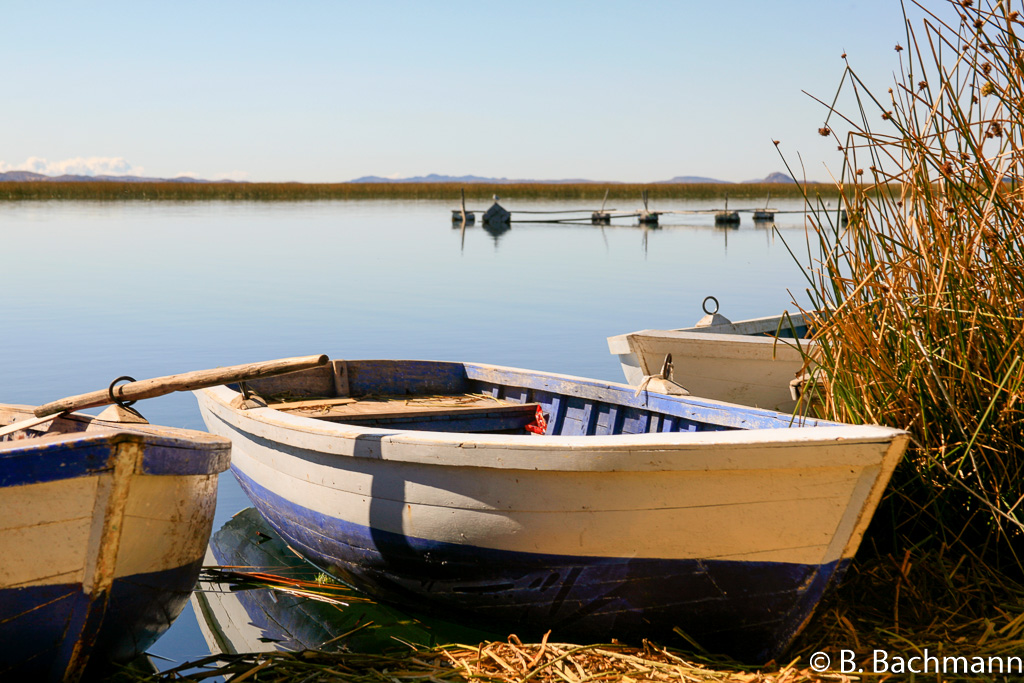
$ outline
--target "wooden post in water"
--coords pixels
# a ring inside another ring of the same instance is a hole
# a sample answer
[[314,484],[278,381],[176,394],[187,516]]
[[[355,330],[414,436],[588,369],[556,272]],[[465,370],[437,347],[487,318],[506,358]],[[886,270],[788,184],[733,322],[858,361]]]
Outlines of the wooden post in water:
[[723,211],[716,212],[715,217],[715,225],[723,225],[738,226],[740,223],[740,217],[738,212],[730,212],[728,209],[728,196],[725,197],[725,210]]
[[761,222],[774,221],[774,212],[768,209],[768,207],[770,200],[770,190],[766,199],[765,209],[754,210],[752,218],[755,223]]
[[475,216],[473,212],[467,212],[465,204],[465,197],[464,188],[460,188],[461,202],[461,210],[452,210],[452,218],[453,222],[460,221],[463,228],[468,224],[472,225],[475,221]]
[[658,225],[659,217],[657,213],[653,213],[649,211],[648,202],[648,192],[646,189],[642,191],[642,199],[644,208],[638,218],[638,222],[642,225]]
[[608,197],[609,191],[607,188],[602,202],[601,209],[597,212],[592,213],[591,220],[593,224],[610,224],[611,217],[609,213],[605,213],[604,209]]

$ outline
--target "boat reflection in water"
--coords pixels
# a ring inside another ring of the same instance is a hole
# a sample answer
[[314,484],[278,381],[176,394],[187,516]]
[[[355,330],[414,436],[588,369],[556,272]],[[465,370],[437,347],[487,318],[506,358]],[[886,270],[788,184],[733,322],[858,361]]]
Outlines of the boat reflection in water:
[[[328,584],[333,603],[270,588],[232,589],[224,583],[203,577],[191,599],[201,630],[212,654],[307,650],[379,652],[409,650],[407,644],[429,646],[453,642],[476,642],[501,636],[433,618],[419,617],[391,606],[381,605],[355,590],[339,584]],[[317,581],[320,571],[296,555],[270,528],[254,508],[249,508],[239,513],[212,536],[206,563],[239,571],[257,571],[303,581]]]

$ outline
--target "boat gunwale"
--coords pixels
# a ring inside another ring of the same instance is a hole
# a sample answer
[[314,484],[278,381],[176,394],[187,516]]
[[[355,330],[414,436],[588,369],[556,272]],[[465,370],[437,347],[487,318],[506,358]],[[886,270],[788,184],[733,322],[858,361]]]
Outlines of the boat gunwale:
[[[36,444],[56,444],[64,441],[92,437],[108,438],[113,436],[128,437],[142,437],[145,443],[163,447],[218,451],[230,448],[230,441],[205,431],[145,423],[120,423],[101,420],[96,416],[78,412],[64,415],[54,415],[55,421],[67,421],[83,426],[78,430],[41,433],[28,440],[0,441],[0,451],[26,448]],[[23,419],[32,418],[34,406],[17,404],[0,404],[0,413],[23,414]]]
[[[663,329],[649,328],[606,337],[611,354],[625,354],[633,352],[629,344],[629,338],[634,336],[665,337],[679,341],[705,339],[711,334],[716,341],[729,340],[751,345],[753,349],[759,346],[783,344],[788,347],[798,349],[805,346],[808,353],[817,347],[817,343],[807,338],[776,337],[774,333],[784,321],[788,321],[787,328],[806,324],[802,313],[747,319],[723,324],[700,327],[694,326],[682,328]],[[758,328],[759,332],[743,332],[736,330],[743,327]]]
[[[201,431],[144,424],[120,424],[97,420],[94,416],[77,413],[56,418],[81,428],[68,431],[41,432],[31,438],[0,441],[0,490],[10,487],[28,486],[53,481],[98,476],[112,472],[124,444],[135,444],[143,454],[133,475],[151,477],[216,476],[230,468],[231,442],[226,438]],[[32,406],[15,406],[0,403],[0,413],[32,415]]]
[[[739,457],[743,451],[756,451],[761,459],[766,449],[778,450],[780,456],[794,449],[840,444],[888,444],[907,435],[904,430],[874,425],[847,425],[815,419],[812,426],[775,427],[689,432],[665,432],[592,436],[485,434],[399,429],[331,422],[269,408],[238,409],[229,405],[239,393],[225,386],[196,390],[197,400],[234,430],[303,450],[393,461],[432,464],[466,465],[451,461],[454,450],[471,455],[475,466],[508,469],[543,469],[581,471],[632,471],[705,468],[697,454],[723,446]],[[753,415],[780,415],[784,414],[699,398],[650,394],[661,399],[719,410],[747,410]],[[477,368],[528,373],[558,380],[594,382],[583,378],[475,363],[462,363]],[[748,457],[740,457],[730,466],[720,461],[714,466],[730,469],[751,468]],[[331,441],[364,442],[365,455],[356,455],[354,446],[347,448]],[[869,463],[830,459],[817,466],[865,465]],[[754,469],[795,466],[791,456],[786,463],[760,462]],[[635,389],[624,384],[601,382],[601,386],[632,393]],[[490,459],[481,457],[484,450],[493,452]],[[690,465],[676,461],[680,458],[694,460]],[[650,459],[636,457],[645,454],[658,457]],[[540,460],[536,458],[540,452],[549,456]]]

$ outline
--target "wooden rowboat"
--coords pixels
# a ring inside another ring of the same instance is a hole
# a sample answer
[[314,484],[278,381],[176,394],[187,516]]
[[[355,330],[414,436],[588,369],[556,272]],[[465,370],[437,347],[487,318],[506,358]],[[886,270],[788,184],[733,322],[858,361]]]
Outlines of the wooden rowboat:
[[[115,425],[76,412],[54,420],[46,426],[13,433],[0,439],[0,546],[4,551],[0,569],[0,680],[68,681],[90,676],[111,662],[126,662],[138,656],[168,628],[187,602],[202,563],[213,520],[218,474],[229,467],[230,442],[202,432],[145,425]],[[31,406],[0,406],[0,426],[33,416]]]
[[[118,385],[120,377],[106,390],[73,396],[38,407],[0,405],[0,549],[0,680],[75,681],[100,675],[112,663],[127,662],[145,651],[170,625],[184,607],[195,584],[209,539],[215,506],[218,474],[229,467],[230,441],[203,432],[150,425],[130,405],[134,400],[320,366],[328,362],[327,356],[310,356],[192,372]],[[116,403],[96,417],[68,411]]]
[[379,598],[536,637],[553,628],[555,638],[605,642],[610,638],[671,637],[681,631],[704,648],[759,662],[782,653],[852,557],[908,437],[897,429],[831,423],[707,400],[637,391],[625,385],[481,364],[421,361],[335,361],[314,370],[247,384],[263,398],[244,400],[234,386],[195,392],[208,430],[233,440],[232,470],[257,508],[281,537],[315,564]]
[[670,357],[671,380],[693,395],[729,402],[792,413],[797,404],[795,380],[808,371],[805,355],[813,354],[814,344],[803,339],[807,332],[807,327],[801,314],[766,317],[733,322],[717,314],[710,314],[694,327],[671,330],[649,329],[608,337],[609,352],[618,357],[627,383],[637,387],[650,377],[661,378],[666,359]]

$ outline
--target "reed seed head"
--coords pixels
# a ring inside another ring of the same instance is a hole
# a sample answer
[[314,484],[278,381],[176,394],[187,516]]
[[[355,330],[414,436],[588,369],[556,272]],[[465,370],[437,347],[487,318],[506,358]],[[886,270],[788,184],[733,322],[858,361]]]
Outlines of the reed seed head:
[[[815,338],[828,385],[823,402],[827,416],[844,421],[890,424],[911,430],[915,444],[893,478],[890,541],[964,551],[1024,573],[1024,309],[1024,150],[1018,142],[1024,138],[1024,59],[1013,22],[1024,22],[1024,9],[1010,14],[1010,0],[943,0],[958,13],[962,23],[925,22],[926,41],[908,30],[906,50],[914,57],[914,68],[901,67],[889,94],[925,93],[892,103],[892,110],[864,106],[881,102],[885,84],[872,94],[854,75],[857,105],[853,116],[843,116],[858,144],[848,150],[842,188],[848,207],[858,207],[856,222],[850,210],[849,230],[839,230],[829,218],[815,219],[811,253],[812,310],[825,311],[816,322]],[[884,133],[872,130],[877,115],[894,124]],[[930,48],[940,44],[956,47],[948,52]],[[855,151],[870,165],[859,169]]]

